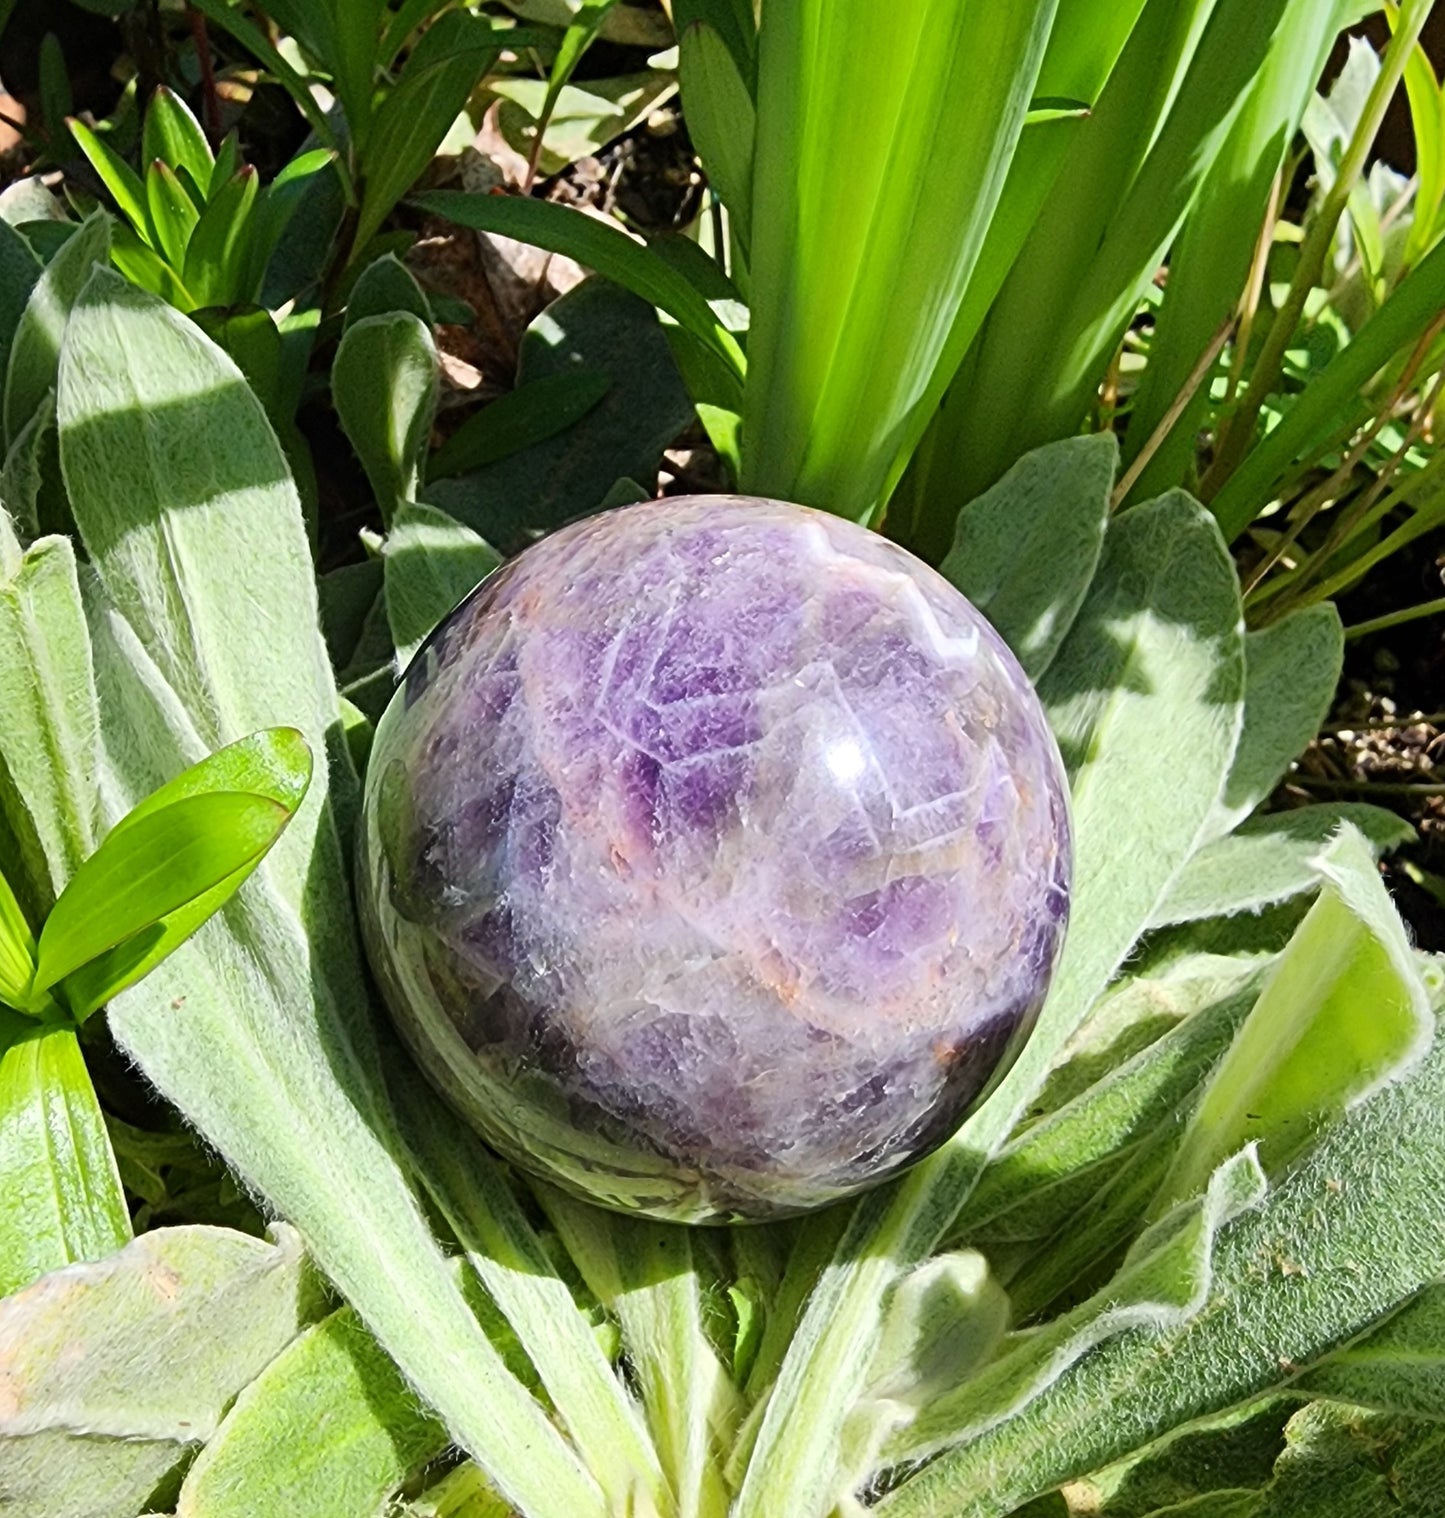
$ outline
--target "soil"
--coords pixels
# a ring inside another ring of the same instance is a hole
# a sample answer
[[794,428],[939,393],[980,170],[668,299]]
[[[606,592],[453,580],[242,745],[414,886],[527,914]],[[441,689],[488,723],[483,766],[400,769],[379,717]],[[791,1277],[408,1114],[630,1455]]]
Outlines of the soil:
[[[1383,863],[1382,872],[1420,948],[1445,953],[1445,616],[1414,621],[1348,642],[1343,676],[1328,723],[1275,796],[1274,805],[1285,807],[1336,799],[1366,801],[1398,812],[1416,827],[1418,838]],[[1336,602],[1347,627],[1441,596],[1445,567],[1445,532],[1428,535],[1381,566],[1357,588]]]

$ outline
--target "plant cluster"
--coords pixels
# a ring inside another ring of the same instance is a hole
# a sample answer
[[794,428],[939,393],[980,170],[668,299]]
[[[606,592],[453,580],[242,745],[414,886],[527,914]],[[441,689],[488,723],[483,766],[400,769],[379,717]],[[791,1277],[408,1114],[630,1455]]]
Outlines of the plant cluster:
[[[1430,1513],[1445,1460],[1445,1132],[1445,972],[1411,945],[1376,864],[1411,831],[1392,812],[1345,801],[1274,813],[1265,804],[1329,711],[1345,643],[1331,597],[1441,520],[1434,419],[1445,354],[1445,95],[1419,44],[1429,0],[1387,7],[1388,37],[1317,94],[1327,53],[1361,7],[1307,0],[762,1],[441,3],[437,0],[196,0],[162,51],[104,120],[74,117],[59,43],[49,45],[32,175],[0,193],[0,707],[0,1492],[19,1517],[836,1518]],[[435,1096],[382,1017],[360,953],[351,856],[373,724],[425,635],[510,552],[571,518],[653,494],[662,452],[694,423],[739,488],[822,506],[881,529],[939,567],[1005,638],[1037,689],[1070,775],[1076,856],[1070,936],[1035,1033],[992,1096],[929,1160],[856,1200],[792,1221],[721,1231],[639,1221],[519,1179]],[[596,272],[525,319],[508,392],[479,406],[442,387],[445,343],[482,316],[413,276],[416,234],[444,225],[545,247]],[[579,147],[601,152],[677,89],[711,188],[691,234],[647,233],[562,201]],[[226,101],[272,89],[295,102],[296,132],[269,155],[218,118]],[[483,118],[516,160],[512,190],[438,166]],[[1396,86],[1407,92],[1419,156],[1410,186],[1370,156]],[[95,0],[140,37],[164,9]],[[336,436],[363,513],[335,506]]]

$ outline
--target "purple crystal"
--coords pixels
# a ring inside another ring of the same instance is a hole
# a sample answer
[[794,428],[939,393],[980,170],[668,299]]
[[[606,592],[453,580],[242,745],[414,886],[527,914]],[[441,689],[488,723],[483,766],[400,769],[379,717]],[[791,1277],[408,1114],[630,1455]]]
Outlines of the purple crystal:
[[772,501],[721,497],[675,499],[593,516],[528,548],[456,609],[422,649],[378,729],[368,774],[361,890],[369,953],[399,1028],[434,1082],[495,1148],[522,1167],[604,1204],[692,1222],[777,1216],[828,1203],[890,1176],[944,1141],[1029,1031],[1061,946],[1070,878],[1066,789],[1057,749],[1027,679],[991,627],[950,584],[890,542],[836,517]]

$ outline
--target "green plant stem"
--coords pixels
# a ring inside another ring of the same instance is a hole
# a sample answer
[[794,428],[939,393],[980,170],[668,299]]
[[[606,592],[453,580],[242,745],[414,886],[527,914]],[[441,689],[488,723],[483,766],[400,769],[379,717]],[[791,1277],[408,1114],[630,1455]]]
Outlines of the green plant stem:
[[1445,596],[1353,625],[1345,629],[1345,639],[1354,639],[1420,619],[1445,613]]
[[1407,61],[1433,5],[1433,0],[1407,0],[1383,57],[1381,67],[1337,174],[1301,247],[1298,265],[1286,296],[1267,335],[1239,411],[1235,414],[1202,485],[1203,498],[1210,500],[1238,466],[1253,439],[1263,403],[1279,381],[1286,352],[1297,329],[1309,294],[1319,281],[1335,231],[1377,135],[1386,110],[1401,79]]

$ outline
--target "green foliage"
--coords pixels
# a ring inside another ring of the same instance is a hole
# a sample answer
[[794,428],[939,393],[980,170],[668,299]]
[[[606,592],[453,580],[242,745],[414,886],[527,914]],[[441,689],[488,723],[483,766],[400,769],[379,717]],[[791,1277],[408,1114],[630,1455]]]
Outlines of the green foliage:
[[215,1434],[232,1399],[322,1311],[321,1294],[296,1232],[280,1224],[272,1244],[231,1231],[197,1225],[146,1233],[104,1260],[65,1271],[0,1301],[0,1349],[5,1361],[9,1396],[0,1412],[0,1482],[17,1511],[55,1518],[134,1518],[172,1470]]
[[104,138],[78,120],[69,121],[70,134],[112,196],[125,222],[115,230],[114,263],[130,280],[184,310],[254,303],[259,297],[273,253],[311,178],[327,171],[334,157],[324,150],[299,153],[263,188],[254,169],[240,162],[234,138],[215,156],[200,126],[180,98],[162,86],[147,106],[141,140],[142,174],[138,174]]

